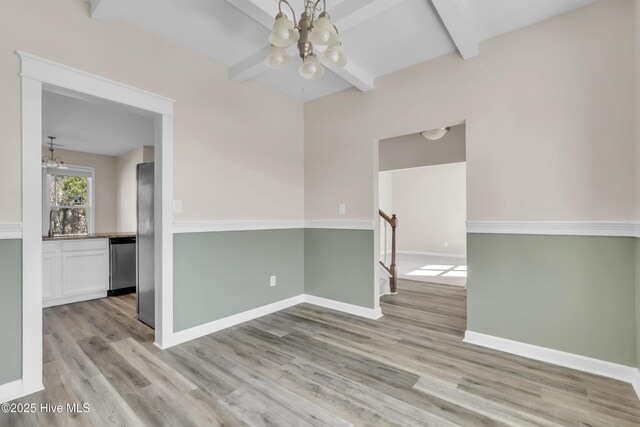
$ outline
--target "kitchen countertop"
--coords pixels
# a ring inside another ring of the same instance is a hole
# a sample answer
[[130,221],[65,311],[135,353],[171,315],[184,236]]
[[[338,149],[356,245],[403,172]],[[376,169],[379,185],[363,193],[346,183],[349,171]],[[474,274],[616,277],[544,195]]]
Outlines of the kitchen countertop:
[[43,241],[73,240],[101,239],[121,238],[128,237],[136,237],[136,233],[129,233],[113,232],[108,233],[96,233],[85,235],[77,235],[57,236],[51,237],[43,236]]

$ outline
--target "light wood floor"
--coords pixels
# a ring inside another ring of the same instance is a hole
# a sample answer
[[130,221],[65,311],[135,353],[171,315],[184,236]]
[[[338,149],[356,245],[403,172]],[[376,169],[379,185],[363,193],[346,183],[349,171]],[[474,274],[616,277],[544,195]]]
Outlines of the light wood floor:
[[26,403],[90,403],[89,414],[58,414],[0,415],[0,425],[159,426],[267,425],[288,426],[317,425],[431,425],[435,426],[528,425],[640,426],[640,403],[630,385],[461,343],[466,324],[466,290],[458,287],[401,281],[398,295],[383,297],[383,319],[371,321],[307,305],[300,305],[161,352],[152,345],[152,331],[134,319],[134,298],[126,296],[46,309],[44,313],[44,379],[46,390],[20,400]]

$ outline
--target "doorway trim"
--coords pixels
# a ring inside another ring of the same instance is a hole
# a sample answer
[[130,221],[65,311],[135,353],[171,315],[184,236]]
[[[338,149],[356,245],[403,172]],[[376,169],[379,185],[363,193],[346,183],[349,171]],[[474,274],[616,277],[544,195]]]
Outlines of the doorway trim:
[[161,348],[168,348],[173,332],[173,238],[172,231],[173,213],[172,208],[173,186],[173,106],[175,100],[76,69],[21,51],[15,51],[21,60],[22,114],[22,384],[20,397],[43,389],[42,372],[43,339],[42,316],[42,182],[41,173],[42,121],[42,92],[49,87],[68,90],[122,104],[155,113],[155,152],[156,172],[155,207],[156,237],[155,242],[155,268],[156,282],[155,303],[156,313],[155,345]]

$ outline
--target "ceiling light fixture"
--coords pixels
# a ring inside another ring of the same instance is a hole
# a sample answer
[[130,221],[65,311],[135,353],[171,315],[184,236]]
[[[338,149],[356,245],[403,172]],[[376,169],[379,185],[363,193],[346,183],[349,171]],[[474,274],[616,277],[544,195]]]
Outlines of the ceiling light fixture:
[[50,140],[49,145],[50,156],[44,156],[42,160],[42,167],[46,168],[69,169],[61,157],[56,157],[54,154],[54,145],[58,145],[53,143],[57,137],[51,136],[47,136]]
[[[297,42],[298,52],[303,61],[298,71],[302,77],[309,80],[321,79],[324,73],[324,66],[339,68],[344,67],[347,61],[339,37],[337,29],[332,23],[326,9],[326,0],[309,0],[304,0],[304,11],[296,27],[296,17],[295,12],[288,0],[279,0],[278,4],[279,12],[276,16],[272,31],[269,37],[271,48],[265,62],[268,67],[274,69],[280,69],[286,67],[292,61],[285,49]],[[282,3],[289,7],[293,16],[293,22],[282,11]],[[318,55],[314,54],[314,46],[328,46],[323,52]],[[324,4],[321,10],[318,6],[320,1]]]
[[442,138],[449,132],[451,128],[449,127],[445,127],[447,128],[440,128],[421,132],[420,135],[429,140],[433,141],[438,140]]

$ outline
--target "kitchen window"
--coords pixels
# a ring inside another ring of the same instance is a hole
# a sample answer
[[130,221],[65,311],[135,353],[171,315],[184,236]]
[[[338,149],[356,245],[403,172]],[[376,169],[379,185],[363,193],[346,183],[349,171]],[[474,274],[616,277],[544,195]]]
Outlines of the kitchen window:
[[94,232],[94,212],[93,205],[95,174],[94,168],[69,165],[67,169],[43,168],[43,235],[48,235],[50,227],[54,236],[88,235]]

